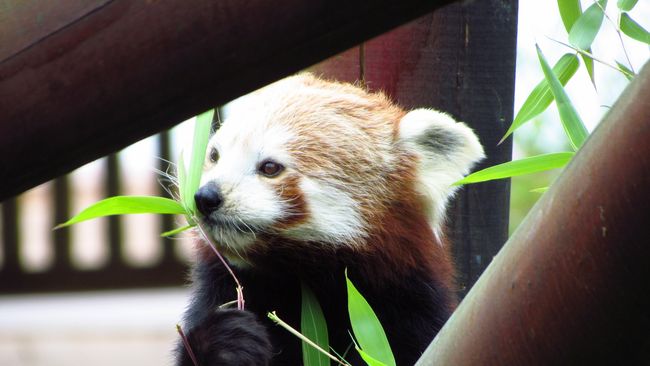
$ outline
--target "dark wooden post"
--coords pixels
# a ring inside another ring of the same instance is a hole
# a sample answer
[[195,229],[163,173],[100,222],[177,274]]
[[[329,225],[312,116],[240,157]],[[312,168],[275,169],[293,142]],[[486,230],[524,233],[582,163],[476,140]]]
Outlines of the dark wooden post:
[[17,218],[19,213],[16,197],[2,202],[0,207],[2,211],[2,233],[3,255],[3,262],[0,268],[0,273],[5,276],[14,275],[20,271],[20,264],[18,248],[16,244],[19,240],[19,234]]
[[[432,107],[449,113],[459,120],[465,122],[477,132],[488,156],[477,169],[511,160],[511,140],[496,146],[512,120],[513,115],[517,4],[515,0],[503,1],[491,0],[487,1],[449,5],[313,67],[312,71],[346,81],[361,79],[370,90],[383,90],[405,108]],[[449,227],[448,233],[454,245],[454,253],[458,269],[461,295],[465,294],[507,239],[510,189],[509,181],[503,180],[468,186],[462,189],[450,208]]]
[[[424,67],[420,61],[411,77],[414,88],[422,90],[418,99],[403,98],[405,103],[410,104],[421,100],[432,106],[450,113],[459,120],[464,121],[476,131],[485,149],[487,157],[476,170],[511,160],[512,152],[511,138],[497,147],[498,142],[505,133],[513,118],[517,17],[518,9],[516,0],[488,0],[484,1],[452,4],[436,12],[421,25],[430,29],[427,39],[433,50],[420,56],[428,61]],[[459,282],[463,296],[475,282],[507,239],[508,235],[510,180],[501,180],[464,187],[451,207],[449,233],[454,244],[454,251],[459,271]]]

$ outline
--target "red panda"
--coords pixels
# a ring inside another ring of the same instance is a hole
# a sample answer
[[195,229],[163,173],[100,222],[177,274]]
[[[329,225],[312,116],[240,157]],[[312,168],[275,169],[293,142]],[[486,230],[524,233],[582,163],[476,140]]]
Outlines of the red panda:
[[[220,261],[203,245],[193,272],[194,293],[183,323],[189,344],[200,365],[301,365],[301,341],[281,328],[272,324],[265,314],[274,310],[285,321],[299,329],[301,300],[300,281],[306,283],[316,294],[328,324],[331,347],[341,354],[351,346],[344,274],[346,267],[350,278],[373,308],[384,327],[398,365],[413,365],[456,306],[453,265],[443,231],[446,205],[454,190],[451,186],[485,155],[474,131],[445,114],[429,109],[403,110],[380,93],[370,93],[353,85],[323,80],[308,74],[301,74],[276,82],[250,95],[243,104],[235,108],[210,140],[200,188],[194,196],[202,223],[230,263],[244,288],[246,311],[219,307],[236,298],[235,284]],[[178,348],[177,365],[194,365],[183,345]],[[364,364],[353,351],[345,356],[353,365]]]

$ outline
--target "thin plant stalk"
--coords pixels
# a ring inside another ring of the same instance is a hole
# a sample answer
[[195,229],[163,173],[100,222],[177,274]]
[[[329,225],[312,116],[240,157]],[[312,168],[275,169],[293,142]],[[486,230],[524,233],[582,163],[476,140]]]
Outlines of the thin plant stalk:
[[336,362],[340,365],[347,366],[351,366],[349,363],[332,355],[328,352],[323,349],[318,345],[305,336],[285,322],[280,319],[276,314],[275,311],[267,313],[267,316],[273,321],[303,341],[327,356],[329,358]]
[[201,221],[194,217],[193,216],[193,220],[197,223],[197,227],[199,231],[202,236],[209,244],[209,245],[228,271],[236,284],[237,300],[237,306],[238,310],[245,310],[245,303],[243,295],[243,288],[240,283],[238,279],[227,262],[219,252],[216,247],[216,243],[214,243],[210,236],[206,232]]
[[[634,69],[625,46],[621,32],[621,31],[618,26],[609,16],[606,12],[602,5],[598,2],[596,2],[596,3],[601,9],[606,19],[611,23],[615,30],[618,36],[622,49],[631,71],[634,72]],[[619,10],[618,14],[621,15],[621,11]]]
[[188,339],[184,333],[181,326],[178,324],[176,324],[176,328],[182,340],[184,346],[190,358],[195,366],[199,366],[198,362],[189,343]]
[[577,48],[558,40],[549,37],[550,40],[560,44],[573,50],[576,52],[586,56],[596,61],[617,71],[629,76],[633,77],[636,75],[630,75],[629,73],[622,69],[616,66],[610,64],[596,57],[592,54],[590,53]]

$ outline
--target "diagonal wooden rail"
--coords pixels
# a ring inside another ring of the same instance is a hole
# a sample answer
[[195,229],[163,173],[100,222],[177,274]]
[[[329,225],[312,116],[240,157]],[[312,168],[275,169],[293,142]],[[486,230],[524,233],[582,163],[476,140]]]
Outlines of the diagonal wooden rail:
[[650,64],[648,64],[626,90],[555,184],[535,206],[526,219],[484,272],[420,360],[419,365],[544,365],[647,364],[650,357],[650,215]]
[[359,0],[286,0],[276,1],[254,0],[188,1],[68,0],[10,0],[0,4],[0,157],[0,201],[179,122],[213,106],[227,101],[290,73],[294,72],[445,4],[452,0],[363,1]]

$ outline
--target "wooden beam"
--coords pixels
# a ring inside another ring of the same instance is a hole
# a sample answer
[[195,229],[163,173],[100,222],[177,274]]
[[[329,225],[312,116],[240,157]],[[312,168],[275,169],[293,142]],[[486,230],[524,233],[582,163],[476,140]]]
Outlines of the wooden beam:
[[90,161],[114,151],[199,113],[312,64],[443,5],[451,0],[364,1],[360,0],[281,0],[277,1],[253,0],[192,1],[60,0],[54,5],[48,0],[9,0],[0,5],[0,153],[3,159],[0,169],[0,201]]
[[[405,108],[427,107],[441,110],[466,123],[475,130],[488,156],[476,169],[511,161],[512,141],[497,145],[513,117],[517,16],[517,0],[486,0],[452,4],[366,43],[364,53],[365,82],[370,89],[383,90]],[[508,179],[463,187],[449,209],[449,226],[447,230],[457,267],[460,295],[464,296],[508,238],[510,183]]]
[[421,359],[418,365],[571,365],[594,364],[646,364],[649,358],[650,298],[650,231],[648,224],[650,201],[650,109],[650,64],[647,64],[619,99],[560,177],[536,205],[468,294]]

